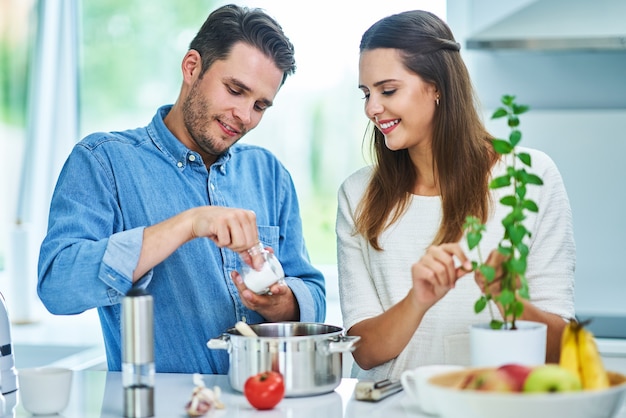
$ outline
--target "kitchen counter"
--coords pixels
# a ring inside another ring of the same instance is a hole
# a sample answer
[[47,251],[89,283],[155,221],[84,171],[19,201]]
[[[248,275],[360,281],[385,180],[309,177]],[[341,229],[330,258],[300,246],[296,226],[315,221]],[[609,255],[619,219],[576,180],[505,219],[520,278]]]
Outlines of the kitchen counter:
[[[433,418],[419,410],[402,391],[376,403],[355,400],[353,394],[357,380],[344,378],[334,392],[322,395],[296,398],[285,398],[271,411],[258,411],[251,407],[244,396],[231,388],[226,375],[203,375],[205,385],[210,388],[216,385],[222,389],[222,401],[227,407],[205,417],[209,418],[234,417],[242,418],[251,417],[280,418],[292,417],[305,418],[362,418],[387,418],[392,417]],[[122,417],[123,396],[121,373],[101,371],[79,371],[74,374],[71,396],[68,407],[56,418]],[[166,374],[158,373],[156,377],[155,392],[155,417],[179,418],[186,417],[184,407],[191,395],[194,385],[191,374]],[[31,416],[17,403],[13,417],[27,417]],[[615,418],[626,418],[626,402],[620,412]]]

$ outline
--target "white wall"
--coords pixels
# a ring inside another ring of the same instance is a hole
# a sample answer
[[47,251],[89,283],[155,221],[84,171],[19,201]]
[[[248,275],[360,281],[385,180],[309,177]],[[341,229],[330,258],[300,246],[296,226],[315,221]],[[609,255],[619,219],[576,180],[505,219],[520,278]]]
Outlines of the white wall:
[[[520,102],[531,106],[531,111],[521,118],[521,127],[524,137],[522,144],[546,151],[556,162],[563,176],[572,206],[577,252],[576,291],[576,308],[578,313],[599,314],[626,314],[626,282],[623,278],[624,238],[626,231],[626,187],[623,183],[623,157],[626,153],[626,50],[617,52],[588,52],[478,51],[466,49],[464,39],[510,11],[532,2],[525,0],[501,2],[492,0],[448,0],[448,21],[457,39],[463,46],[462,52],[487,116],[497,104],[502,94],[515,94]],[[486,122],[496,135],[502,134],[499,122]]]
[[[619,267],[624,259],[623,240],[626,229],[626,187],[623,183],[624,174],[620,173],[626,151],[626,110],[576,110],[568,111],[546,110],[532,111],[521,116],[522,144],[545,151],[552,157],[561,171],[572,207],[577,254],[576,285],[576,308],[578,312],[605,314],[626,314],[624,299],[626,292],[623,269]],[[502,129],[502,121],[489,121],[490,130],[500,136],[507,135],[508,129]]]

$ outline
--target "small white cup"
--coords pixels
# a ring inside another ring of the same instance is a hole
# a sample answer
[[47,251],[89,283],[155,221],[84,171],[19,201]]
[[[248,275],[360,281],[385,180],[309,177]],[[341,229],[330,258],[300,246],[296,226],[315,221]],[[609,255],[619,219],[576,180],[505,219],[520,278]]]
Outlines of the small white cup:
[[59,413],[66,408],[69,400],[73,373],[71,369],[56,367],[41,367],[35,368],[18,369],[18,378],[19,386],[18,390],[21,403],[24,409],[31,413],[36,415],[55,414]]
[[438,414],[436,405],[437,403],[432,392],[431,386],[427,384],[428,379],[433,376],[438,374],[460,370],[465,367],[458,365],[427,365],[404,371],[401,376],[401,382],[405,391],[419,407],[425,413],[434,415]]
[[280,284],[284,282],[285,274],[281,264],[274,254],[264,248],[261,242],[246,251],[252,258],[262,256],[264,262],[261,270],[258,271],[244,262],[242,265],[241,275],[246,286],[252,291],[260,295],[269,294],[271,286],[278,282]]

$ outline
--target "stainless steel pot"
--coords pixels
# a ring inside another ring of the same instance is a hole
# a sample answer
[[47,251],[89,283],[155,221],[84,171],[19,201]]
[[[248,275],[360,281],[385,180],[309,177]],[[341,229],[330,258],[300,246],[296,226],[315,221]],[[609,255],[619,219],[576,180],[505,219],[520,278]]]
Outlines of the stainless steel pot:
[[315,395],[333,391],[341,383],[342,373],[342,352],[352,352],[359,337],[345,336],[343,328],[319,323],[282,322],[250,325],[258,337],[242,336],[234,327],[229,329],[218,338],[208,341],[207,346],[211,349],[227,349],[230,357],[229,378],[232,389],[242,392],[246,380],[252,375],[269,370],[278,371],[283,375],[285,386],[285,397],[291,397]]

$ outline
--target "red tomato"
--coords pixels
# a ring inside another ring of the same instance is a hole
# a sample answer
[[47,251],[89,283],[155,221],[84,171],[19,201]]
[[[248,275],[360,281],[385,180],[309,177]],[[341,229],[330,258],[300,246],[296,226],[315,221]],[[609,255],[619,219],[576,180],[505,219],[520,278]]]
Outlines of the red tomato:
[[262,410],[272,409],[284,398],[285,388],[283,378],[279,372],[271,371],[267,371],[259,373],[248,378],[244,385],[244,394],[251,405],[257,409]]

